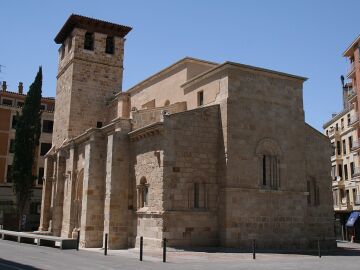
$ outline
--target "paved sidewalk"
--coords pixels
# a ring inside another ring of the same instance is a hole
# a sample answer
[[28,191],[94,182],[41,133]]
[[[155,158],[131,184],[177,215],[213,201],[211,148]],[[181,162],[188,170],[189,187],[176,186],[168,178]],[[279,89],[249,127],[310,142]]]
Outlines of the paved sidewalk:
[[167,263],[162,263],[162,249],[144,249],[144,262],[139,262],[139,249],[108,251],[108,256],[103,256],[103,250],[99,249],[83,249],[79,251],[73,250],[60,250],[55,248],[39,247],[27,244],[21,244],[14,242],[0,240],[0,270],[26,269],[33,270],[40,269],[59,270],[57,269],[85,270],[94,269],[98,270],[105,269],[195,269],[203,269],[215,270],[224,269],[274,269],[279,270],[286,269],[333,270],[359,269],[360,261],[360,245],[349,243],[339,243],[340,250],[330,255],[325,255],[321,258],[315,255],[260,253],[256,254],[256,260],[252,260],[252,253],[222,252],[210,252],[178,251],[170,250],[167,254]]

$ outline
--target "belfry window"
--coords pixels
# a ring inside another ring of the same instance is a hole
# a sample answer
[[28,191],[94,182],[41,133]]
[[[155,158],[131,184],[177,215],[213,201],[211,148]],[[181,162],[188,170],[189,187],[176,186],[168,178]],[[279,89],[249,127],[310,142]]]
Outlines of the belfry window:
[[94,48],[94,34],[89,32],[86,32],[84,42],[84,49],[89,50],[93,50]]
[[108,54],[114,54],[114,47],[115,49],[114,42],[114,37],[110,36],[109,35],[106,39],[106,43],[105,52]]

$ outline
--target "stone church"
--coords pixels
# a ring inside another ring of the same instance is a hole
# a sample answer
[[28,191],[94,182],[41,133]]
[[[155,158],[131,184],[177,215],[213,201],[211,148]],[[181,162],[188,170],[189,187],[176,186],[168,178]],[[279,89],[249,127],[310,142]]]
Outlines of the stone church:
[[186,57],[144,80],[126,91],[122,91],[123,65],[125,36],[131,31],[130,27],[72,14],[54,39],[60,45],[52,148],[46,156],[41,213],[40,230],[62,237],[75,237],[79,230],[82,247],[102,247],[105,233],[109,235],[109,248],[116,249],[138,246],[140,237],[144,237],[144,246],[161,247],[163,237],[168,238],[168,246],[174,247],[215,246],[249,248],[255,238],[259,248],[312,248],[319,238],[326,247],[334,247],[330,165],[331,145],[326,137],[304,122],[302,85],[307,78],[232,62],[217,63]]

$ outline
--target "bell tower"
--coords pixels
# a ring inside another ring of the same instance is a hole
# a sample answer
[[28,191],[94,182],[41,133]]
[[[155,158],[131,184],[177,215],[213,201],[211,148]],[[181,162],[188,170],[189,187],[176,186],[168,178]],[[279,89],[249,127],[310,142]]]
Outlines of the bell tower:
[[54,39],[56,43],[61,45],[59,49],[59,59],[56,92],[56,97],[54,121],[53,144],[57,149],[62,144],[64,140],[78,136],[89,128],[99,127],[105,124],[105,114],[107,101],[115,94],[122,91],[123,65],[125,36],[131,31],[130,27],[99,20],[78,15],[72,14]]

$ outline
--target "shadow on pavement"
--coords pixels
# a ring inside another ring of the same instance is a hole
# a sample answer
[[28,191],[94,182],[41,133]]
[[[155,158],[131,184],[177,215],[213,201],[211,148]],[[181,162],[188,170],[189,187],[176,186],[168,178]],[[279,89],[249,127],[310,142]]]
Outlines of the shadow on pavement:
[[31,266],[22,264],[16,262],[10,261],[0,258],[0,269],[3,270],[12,270],[16,269],[31,270],[40,270],[42,269]]
[[[191,248],[173,249],[169,248],[169,252],[195,252],[216,253],[251,253],[254,251],[251,249],[227,248],[215,247],[210,247],[203,248],[200,247],[196,248]],[[353,247],[349,246],[343,247],[345,246],[339,246],[335,249],[329,250],[320,250],[321,256],[360,256],[360,245]],[[256,249],[256,254],[285,254],[300,255],[319,256],[319,252],[316,248],[316,250],[276,250]]]

